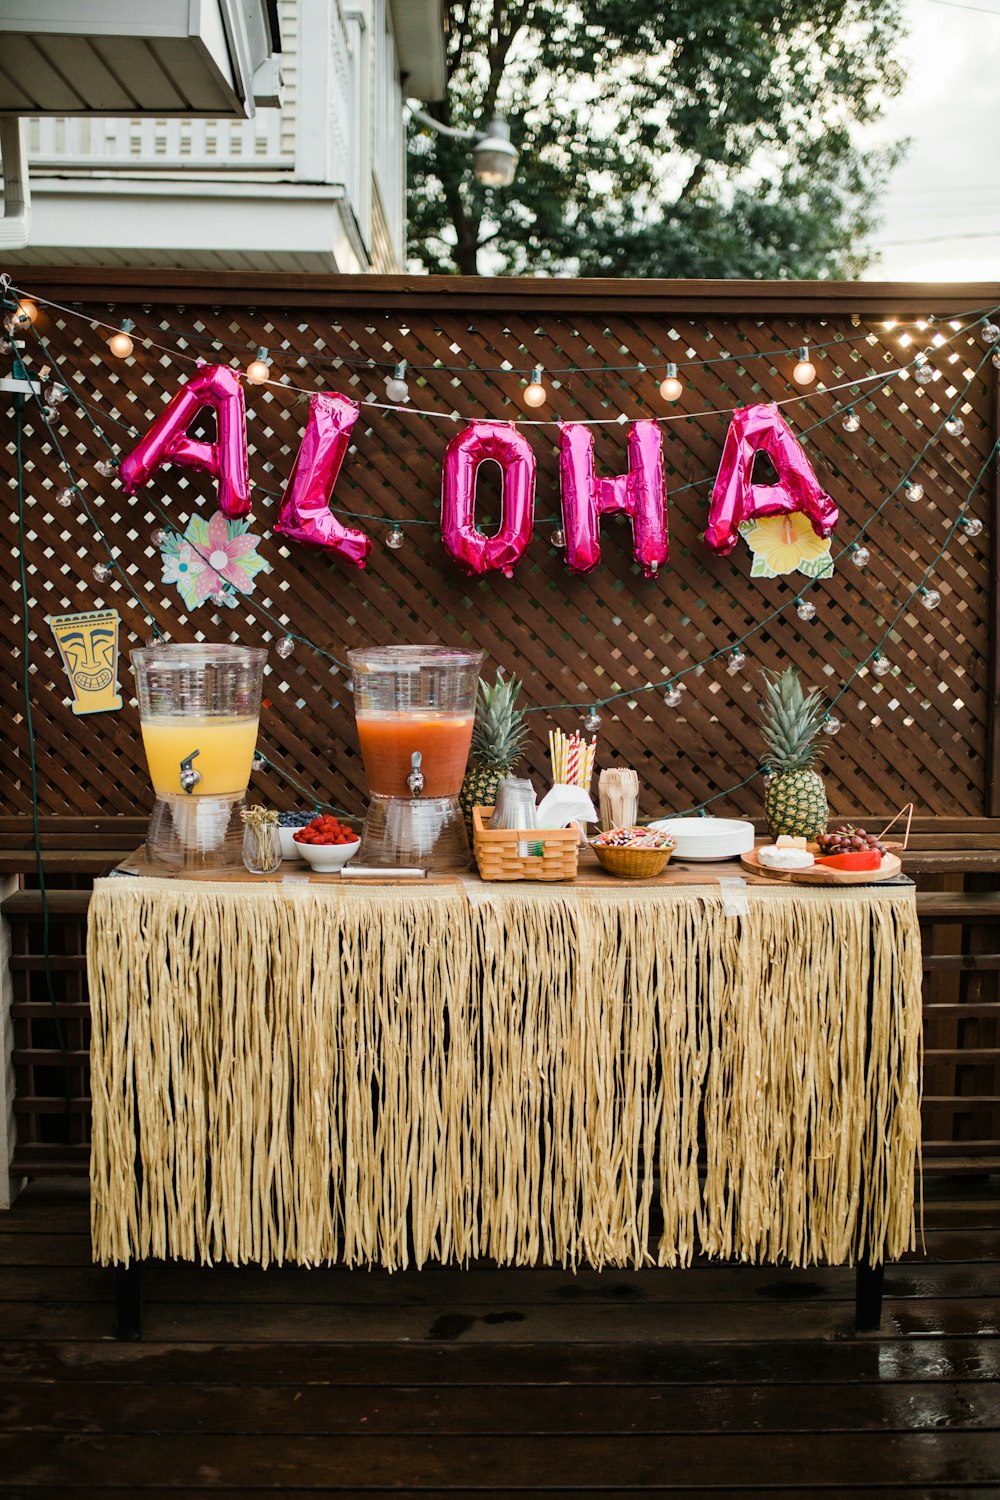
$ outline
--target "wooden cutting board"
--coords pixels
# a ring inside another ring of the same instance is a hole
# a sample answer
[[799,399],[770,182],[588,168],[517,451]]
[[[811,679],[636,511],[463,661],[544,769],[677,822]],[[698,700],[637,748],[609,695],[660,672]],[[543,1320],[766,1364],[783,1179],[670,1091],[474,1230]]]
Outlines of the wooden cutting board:
[[855,871],[843,870],[823,865],[818,865],[798,870],[779,870],[762,865],[756,849],[741,856],[741,864],[749,871],[757,875],[785,883],[836,886],[845,886],[878,883],[893,879],[901,873],[902,863],[898,856],[892,853],[884,854],[880,870]]

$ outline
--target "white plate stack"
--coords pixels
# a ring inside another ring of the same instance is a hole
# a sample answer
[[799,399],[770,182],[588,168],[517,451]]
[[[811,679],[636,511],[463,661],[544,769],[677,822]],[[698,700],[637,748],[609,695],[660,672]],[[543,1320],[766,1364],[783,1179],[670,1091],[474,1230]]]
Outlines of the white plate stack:
[[736,858],[754,848],[755,837],[753,824],[747,821],[708,817],[693,816],[660,820],[649,825],[653,829],[667,833],[675,840],[674,859],[680,861],[710,861]]

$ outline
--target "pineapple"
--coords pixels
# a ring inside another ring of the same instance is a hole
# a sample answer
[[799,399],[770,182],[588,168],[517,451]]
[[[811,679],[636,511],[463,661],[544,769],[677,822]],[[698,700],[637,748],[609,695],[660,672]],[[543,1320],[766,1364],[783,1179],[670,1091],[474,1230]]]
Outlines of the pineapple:
[[789,667],[780,674],[764,672],[764,701],[761,733],[768,751],[767,761],[773,774],[766,784],[764,806],[769,832],[773,840],[783,834],[814,839],[826,829],[829,811],[823,780],[812,768],[823,752],[817,741],[824,715],[823,699],[817,689],[804,693],[795,667]]
[[471,742],[470,765],[463,782],[459,799],[471,838],[472,810],[474,806],[495,806],[498,782],[511,773],[520,757],[528,730],[524,712],[514,705],[522,684],[515,678],[504,679],[498,670],[496,684],[492,688],[481,678],[479,683],[476,712]]

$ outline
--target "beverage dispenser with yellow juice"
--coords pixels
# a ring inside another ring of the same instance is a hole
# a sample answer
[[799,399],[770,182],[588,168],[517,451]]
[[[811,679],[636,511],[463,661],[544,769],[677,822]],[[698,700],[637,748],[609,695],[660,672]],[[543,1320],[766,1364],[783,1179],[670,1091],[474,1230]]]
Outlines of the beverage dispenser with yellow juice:
[[181,870],[221,870],[242,868],[243,830],[239,814],[249,781],[258,728],[265,650],[232,645],[172,644],[133,650],[131,658],[137,681],[141,730],[156,801],[146,836],[149,862]]

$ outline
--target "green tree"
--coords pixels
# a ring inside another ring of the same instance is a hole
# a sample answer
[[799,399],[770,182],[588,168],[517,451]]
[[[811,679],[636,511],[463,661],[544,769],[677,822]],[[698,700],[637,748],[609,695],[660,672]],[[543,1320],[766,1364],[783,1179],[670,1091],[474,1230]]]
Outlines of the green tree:
[[450,126],[479,126],[497,112],[507,115],[521,160],[512,188],[482,189],[469,171],[469,145],[413,125],[410,146],[410,251],[414,261],[430,271],[775,278],[856,275],[868,261],[864,245],[882,184],[899,148],[861,149],[856,138],[902,84],[897,52],[901,34],[900,0],[599,0],[580,6],[558,0],[460,0],[450,7],[447,95],[427,111]]

